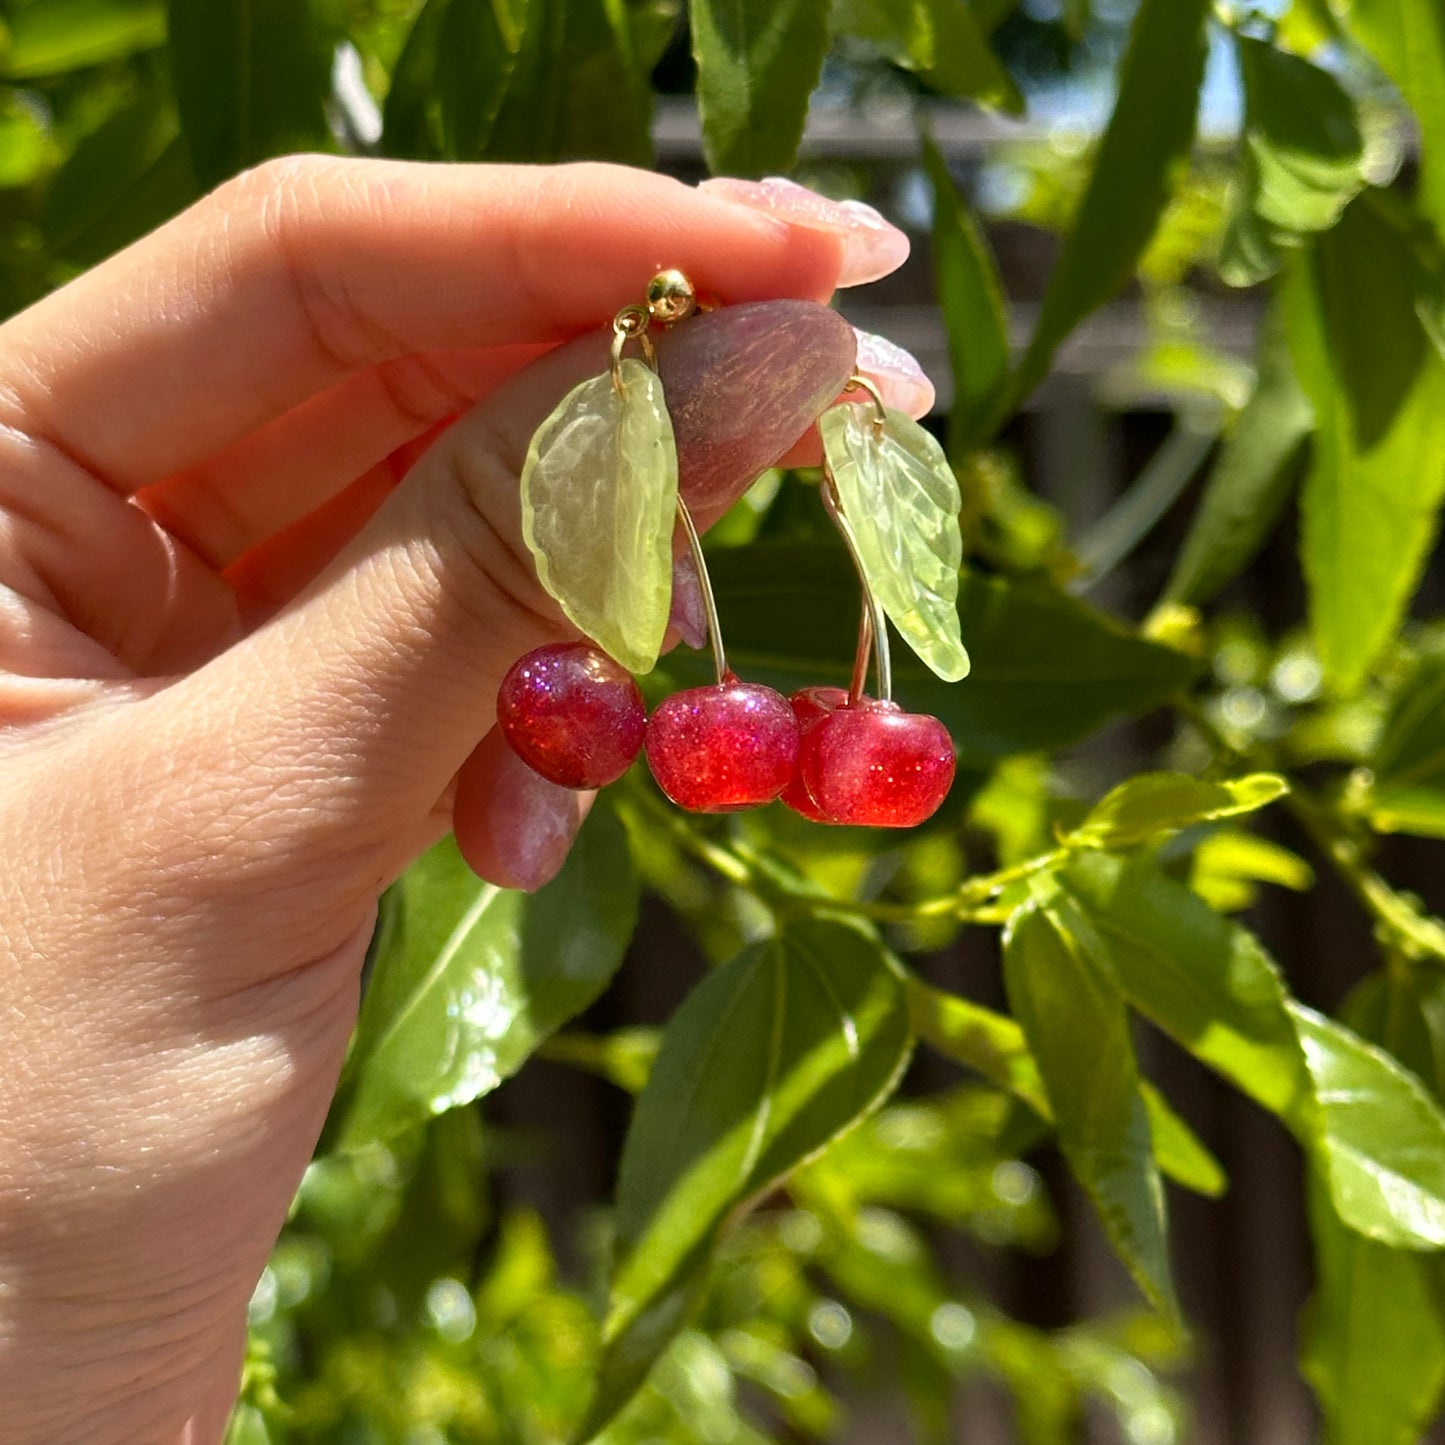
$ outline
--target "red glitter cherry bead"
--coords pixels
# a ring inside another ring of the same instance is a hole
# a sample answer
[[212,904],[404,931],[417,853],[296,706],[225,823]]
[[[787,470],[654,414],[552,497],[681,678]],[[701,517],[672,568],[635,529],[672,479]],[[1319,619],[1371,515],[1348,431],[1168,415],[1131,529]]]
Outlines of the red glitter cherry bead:
[[678,805],[693,812],[729,812],[760,805],[777,798],[794,774],[799,748],[799,726],[787,699],[769,687],[741,682],[730,675],[723,683],[679,692],[665,699],[654,712],[647,725],[646,754],[653,775],[662,791]]
[[942,722],[933,716],[904,713],[895,703],[864,699],[856,704],[839,708],[810,727],[803,741],[799,766],[803,781],[817,809],[831,822],[880,827],[912,827],[928,819],[943,802],[955,776],[955,756],[952,740]]
[[517,661],[504,677],[497,698],[498,723],[512,750],[541,776],[561,786],[578,789],[600,788],[624,775],[642,746],[646,728],[646,707],[634,678],[622,666],[589,643],[575,642],[541,646]]
[[[789,701],[799,724],[801,738],[806,736],[813,726],[847,703],[848,693],[846,689],[830,686],[813,686],[794,692]],[[810,821],[827,823],[833,821],[820,811],[809,793],[803,780],[801,767],[798,766],[779,800],[792,810]]]

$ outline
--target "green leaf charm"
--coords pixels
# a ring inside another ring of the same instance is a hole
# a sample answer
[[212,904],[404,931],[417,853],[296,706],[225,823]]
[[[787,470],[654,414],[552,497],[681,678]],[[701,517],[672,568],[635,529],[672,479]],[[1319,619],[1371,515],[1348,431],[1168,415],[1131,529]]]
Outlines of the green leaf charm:
[[648,673],[657,661],[670,610],[672,563],[671,539],[677,504],[677,454],[660,380],[644,363],[630,358],[620,362],[621,393],[607,373],[584,382],[568,394],[534,435],[521,476],[523,536],[535,559],[540,582],[575,625],[632,673]]
[[826,411],[819,422],[826,455],[869,587],[903,638],[935,673],[950,682],[968,675],[970,663],[961,638],[957,602],[962,545],[958,522],[961,500],[960,488],[938,442],[922,427],[901,412],[888,407],[880,436],[873,408],[845,402]]

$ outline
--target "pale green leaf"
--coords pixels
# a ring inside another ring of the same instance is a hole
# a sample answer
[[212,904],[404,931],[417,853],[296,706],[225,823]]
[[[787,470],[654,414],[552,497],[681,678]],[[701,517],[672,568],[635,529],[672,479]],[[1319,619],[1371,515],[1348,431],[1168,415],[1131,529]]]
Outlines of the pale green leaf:
[[685,1320],[703,1263],[727,1219],[878,1106],[894,1088],[909,1057],[912,1040],[904,981],[874,938],[842,923],[812,919],[791,924],[777,938],[751,947],[703,980],[673,1017],[633,1117],[623,1154],[617,1194],[618,1251],[600,1380],[583,1439],[602,1427],[640,1385],[660,1351]]
[[450,839],[436,845],[398,883],[347,1064],[339,1141],[346,1148],[386,1139],[426,1119],[480,1097],[513,1073],[550,1033],[597,998],[619,966],[636,922],[640,892],[621,827],[609,811],[599,808],[587,821],[559,877],[531,897],[481,881],[467,868]]
[[27,186],[37,178],[51,159],[51,146],[42,111],[38,105],[28,103],[13,91],[0,86],[0,190]]
[[648,673],[657,661],[670,612],[672,571],[671,541],[677,506],[677,454],[660,380],[646,364],[628,357],[621,362],[621,394],[607,373],[584,382],[572,390],[534,433],[521,476],[522,534],[535,559],[540,581],[577,627],[632,673]]
[[1093,173],[1048,286],[1032,339],[1010,392],[1020,400],[1044,377],[1058,344],[1089,314],[1129,282],[1174,188],[1176,174],[1186,163],[1193,136],[1206,54],[1206,23],[1211,7],[1207,0],[1142,0],[1119,75],[1118,100],[1095,160]]
[[1301,382],[1319,420],[1312,462],[1302,493],[1302,556],[1309,593],[1311,623],[1327,674],[1341,692],[1356,690],[1381,648],[1398,630],[1435,535],[1437,510],[1445,485],[1445,362],[1427,339],[1416,315],[1415,268],[1408,242],[1361,197],[1319,243],[1317,255],[1289,268],[1285,292],[1290,343]]
[[820,422],[825,453],[845,518],[849,522],[868,584],[899,633],[930,668],[948,682],[967,676],[970,661],[961,638],[957,599],[962,547],[958,516],[962,502],[958,483],[936,438],[903,413],[889,407],[880,432],[873,407],[844,402],[825,411]]
[[1004,974],[1010,1005],[1028,1041],[1050,1101],[1061,1148],[1099,1214],[1112,1245],[1150,1301],[1170,1314],[1177,1312],[1168,1258],[1166,1217],[1162,1187],[1155,1165],[1124,999],[1101,946],[1094,943],[1091,928],[1072,901],[1055,895],[1046,901],[1032,901],[1013,915],[1004,937]]
[[1277,774],[1253,774],[1234,780],[1211,782],[1184,773],[1151,773],[1138,775],[1112,790],[1064,840],[1071,846],[1119,849],[1134,847],[1196,824],[1257,811],[1287,793],[1289,785]]
[[1278,519],[1296,479],[1300,454],[1314,424],[1313,411],[1299,384],[1288,349],[1281,310],[1276,304],[1265,314],[1258,341],[1256,382],[1251,396],[1234,423],[1207,481],[1201,502],[1164,592],[1164,600],[1194,606],[1206,604],[1254,558]]
[[996,265],[981,227],[955,185],[942,154],[928,136],[923,137],[923,154],[934,197],[933,258],[936,286],[947,336],[954,391],[948,426],[948,455],[956,463],[979,441],[1007,381],[1009,364],[1009,340],[1006,310]]
[[[939,1053],[975,1071],[1025,1103],[1047,1122],[1053,1123],[1052,1107],[1018,1022],[961,996],[949,994],[911,977],[908,982],[911,1013],[918,1039]],[[1221,1165],[1148,1081],[1140,1083],[1159,1169],[1179,1184],[1207,1197],[1223,1195],[1229,1181]]]
[[818,80],[829,41],[829,0],[690,0],[693,50],[697,63],[697,96],[707,162],[712,173],[751,177],[782,173],[790,169],[804,128],[810,94]]
[[1220,273],[1230,285],[1255,285],[1277,271],[1284,252],[1299,246],[1308,235],[1329,229],[1365,183],[1365,143],[1354,101],[1333,75],[1264,41],[1235,35],[1246,105],[1239,182],[1220,261]]

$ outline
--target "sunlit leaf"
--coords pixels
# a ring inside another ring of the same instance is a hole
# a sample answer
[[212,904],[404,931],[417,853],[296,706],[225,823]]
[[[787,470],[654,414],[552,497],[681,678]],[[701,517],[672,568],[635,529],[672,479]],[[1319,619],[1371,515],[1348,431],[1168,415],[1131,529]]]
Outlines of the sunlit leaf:
[[[918,1040],[958,1063],[968,1067],[1019,1098],[1047,1122],[1053,1122],[1052,1107],[1022,1030],[1016,1021],[967,999],[932,987],[915,978],[909,978],[909,1001]],[[1222,1194],[1228,1185],[1224,1169],[1152,1085],[1142,1081],[1141,1089],[1148,1117],[1154,1152],[1160,1169],[1179,1184],[1210,1198]]]
[[929,85],[944,93],[1015,113],[1023,108],[1022,99],[1010,75],[991,50],[974,8],[964,0],[842,0],[835,6],[834,23],[839,32],[857,35],[874,43],[892,62],[917,73]]
[[956,463],[981,436],[1008,378],[1009,340],[1006,312],[996,265],[979,223],[957,189],[941,152],[928,136],[923,137],[923,154],[934,197],[933,260],[939,303],[947,335],[954,390],[948,425],[948,454]]
[[1438,228],[1445,232],[1445,12],[1435,0],[1333,0],[1333,7],[1345,27],[1370,51],[1401,91],[1413,111],[1420,130],[1423,154],[1421,185],[1422,202]]
[[849,521],[867,582],[892,623],[917,654],[939,677],[954,682],[967,675],[969,660],[960,635],[957,596],[962,547],[958,521],[961,499],[958,483],[936,438],[905,414],[889,407],[880,426],[871,405],[844,403],[825,410],[819,424],[825,452],[845,518]]
[[[948,685],[909,655],[895,656],[895,690],[906,707],[939,715],[953,734],[961,770],[984,767],[1007,755],[1062,745],[1087,735],[1113,717],[1147,711],[1160,705],[1193,675],[1198,664],[1181,653],[1131,637],[1105,617],[1042,582],[993,577],[965,570],[960,583],[959,611],[972,662],[966,686]],[[731,657],[739,672],[785,691],[820,683],[846,684],[855,648],[858,587],[845,553],[836,545],[757,542],[718,553],[711,564]],[[670,677],[703,681],[707,675],[705,661],[674,655],[664,663]]]
[[539,580],[579,629],[632,673],[647,673],[655,664],[666,629],[671,603],[673,530],[677,504],[677,465],[671,425],[658,377],[645,363],[628,357],[621,362],[621,392],[606,372],[573,388],[534,434],[521,477],[522,532],[536,562]]
[[1445,361],[1429,343],[1416,315],[1415,267],[1408,244],[1362,197],[1347,210],[1340,224],[1320,239],[1316,255],[1290,268],[1285,293],[1290,345],[1301,382],[1319,420],[1312,462],[1301,497],[1303,564],[1309,591],[1311,623],[1327,674],[1342,692],[1355,690],[1383,644],[1394,634],[1413,593],[1435,532],[1437,507],[1445,490]]
[[1284,779],[1275,774],[1253,774],[1235,780],[1212,782],[1182,773],[1149,773],[1137,775],[1113,790],[1092,809],[1080,827],[1067,834],[1067,841],[1074,846],[1116,849],[1133,847],[1195,824],[1253,812],[1280,798],[1289,789]]
[[1266,42],[1235,34],[1235,40],[1245,92],[1246,108],[1238,190],[1220,261],[1221,276],[1232,285],[1254,285],[1276,272],[1283,252],[1298,246],[1307,235],[1329,229],[1365,182],[1365,144],[1354,101],[1333,75]]
[[398,906],[383,939],[348,1060],[340,1141],[347,1149],[390,1137],[418,1122],[482,1096],[515,1071],[548,1035],[594,1000],[616,972],[637,920],[638,887],[621,827],[608,810],[592,814],[560,875],[532,897],[477,880],[448,839],[435,847],[398,883]]
[[26,186],[35,180],[45,168],[52,153],[43,114],[38,105],[28,104],[13,91],[0,86],[0,190]]
[[[1325,1413],[1327,1445],[1414,1445],[1439,1410],[1445,1385],[1445,1255],[1393,1249],[1362,1237],[1341,1224],[1316,1177],[1307,1189],[1316,1264],[1316,1289],[1305,1314],[1301,1365]],[[1348,999],[1343,1017],[1358,1033],[1385,1049],[1439,1089],[1441,1050],[1445,1045],[1439,985],[1393,973],[1368,977]]]
[[6,10],[10,42],[0,50],[0,78],[29,79],[60,74],[116,60],[163,44],[166,37],[166,0],[46,0]]
[[1055,896],[1027,904],[1013,916],[1005,933],[1004,970],[1010,1005],[1028,1040],[1052,1107],[1060,1145],[1072,1170],[1095,1205],[1109,1240],[1151,1303],[1171,1314],[1177,1311],[1168,1258],[1167,1229],[1162,1186],[1155,1165],[1124,998],[1102,946],[1091,946],[1092,929],[1071,900]]
[[329,57],[312,20],[311,7],[293,0],[168,0],[170,66],[181,126],[197,178],[205,186],[213,185],[264,159],[290,152],[332,148],[323,105],[330,89]]
[[1173,189],[1176,171],[1186,162],[1193,136],[1206,52],[1206,21],[1210,13],[1209,0],[1143,0],[1135,19],[1128,49],[1120,67],[1118,100],[1094,162],[1093,174],[1050,280],[1032,339],[1014,382],[1011,396],[1022,399],[1042,380],[1058,345],[1084,317],[1125,287],[1147,245]]
[[844,924],[816,920],[793,923],[775,939],[751,947],[699,983],[667,1026],[658,1058],[637,1105],[623,1154],[617,1197],[618,1260],[612,1283],[606,1347],[598,1389],[583,1438],[597,1431],[630,1397],[689,1311],[697,1275],[719,1231],[731,1215],[880,1104],[897,1083],[913,1042],[903,981],[874,939]]
[[1297,478],[1299,456],[1314,424],[1313,410],[1297,379],[1288,349],[1280,307],[1272,306],[1260,327],[1255,388],[1227,437],[1208,480],[1191,528],[1179,553],[1164,594],[1166,600],[1197,606],[1207,603],[1253,559],[1277,522]]
[[1332,1206],[1344,1223],[1376,1240],[1415,1249],[1445,1248],[1445,1119],[1419,1082],[1387,1055],[1291,998],[1270,956],[1248,932],[1214,913],[1188,889],[1165,877],[1147,860],[1123,861],[1102,853],[1083,854],[1066,870],[1066,882],[1107,946],[1111,961],[1133,1005],[1259,1103],[1281,1117],[1317,1162],[1328,1183]]
[[805,122],[809,96],[818,79],[829,38],[829,0],[690,0],[693,49],[698,68],[697,95],[707,162],[712,173],[751,177],[783,173],[791,168]]

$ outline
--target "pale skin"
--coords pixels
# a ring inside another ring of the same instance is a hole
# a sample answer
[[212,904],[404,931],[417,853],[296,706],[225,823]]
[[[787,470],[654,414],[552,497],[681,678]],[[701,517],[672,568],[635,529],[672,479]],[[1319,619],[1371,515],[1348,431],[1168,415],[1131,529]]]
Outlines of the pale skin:
[[[486,735],[499,679],[516,656],[566,633],[529,570],[516,528],[516,474],[532,429],[565,389],[598,367],[596,333],[662,263],[681,267],[725,301],[829,297],[852,265],[846,229],[787,224],[753,206],[617,167],[467,168],[293,158],[245,175],[143,241],[0,328],[0,746],[0,1389],[7,1442],[217,1442],[236,1392],[247,1302],[319,1134],[356,1013],[359,971],[381,889],[447,827],[470,836],[469,859],[500,882],[535,886],[561,859],[509,856],[531,806]],[[545,800],[563,852],[586,800]]]

